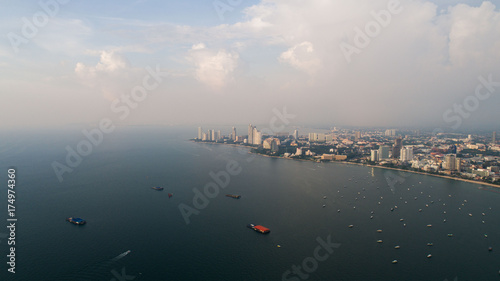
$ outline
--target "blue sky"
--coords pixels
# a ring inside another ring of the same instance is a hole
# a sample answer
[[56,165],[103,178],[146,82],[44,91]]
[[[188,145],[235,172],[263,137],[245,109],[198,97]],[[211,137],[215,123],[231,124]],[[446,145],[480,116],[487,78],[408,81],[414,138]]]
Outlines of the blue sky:
[[[273,115],[273,109],[286,107],[297,116],[296,124],[320,124],[364,126],[437,126],[453,129],[460,117],[460,127],[498,127],[500,88],[483,99],[473,96],[483,76],[500,82],[500,12],[497,2],[471,0],[423,1],[396,0],[324,1],[275,0],[255,1],[67,1],[45,0],[40,3],[53,3],[48,13],[37,1],[0,1],[0,33],[4,34],[0,46],[0,96],[7,107],[0,114],[2,120],[11,119],[1,126],[38,127],[72,124],[92,125],[108,117],[118,124],[129,125],[153,124],[174,125],[267,123]],[[161,82],[122,120],[113,109],[113,104],[127,95],[149,74],[146,68],[158,67],[165,75]],[[368,43],[360,44],[358,29],[365,33]],[[26,33],[26,26],[36,22],[36,32]],[[377,22],[376,15],[390,15],[386,22]],[[457,112],[457,107],[466,106],[466,112]],[[377,28],[368,36],[370,26]]]

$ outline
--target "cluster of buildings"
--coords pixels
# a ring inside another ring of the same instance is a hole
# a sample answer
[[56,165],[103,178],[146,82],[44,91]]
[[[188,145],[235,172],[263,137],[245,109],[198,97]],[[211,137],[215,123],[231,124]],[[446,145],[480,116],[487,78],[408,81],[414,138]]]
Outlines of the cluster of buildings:
[[500,182],[500,147],[497,143],[496,133],[480,135],[446,134],[445,133],[435,134],[418,130],[399,130],[395,129],[379,130],[368,129],[363,131],[337,128],[300,136],[297,129],[291,135],[287,132],[263,133],[250,123],[246,136],[237,136],[234,126],[229,136],[222,136],[220,131],[210,130],[204,133],[200,127],[198,131],[198,141],[207,141],[225,143],[235,143],[252,147],[254,152],[282,157],[320,161],[345,161],[392,167],[425,172],[442,174],[492,182]]

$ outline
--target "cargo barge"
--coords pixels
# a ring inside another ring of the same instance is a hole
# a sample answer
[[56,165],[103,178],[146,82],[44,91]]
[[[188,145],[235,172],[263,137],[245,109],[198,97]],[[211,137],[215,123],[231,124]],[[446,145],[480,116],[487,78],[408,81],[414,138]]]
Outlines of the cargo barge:
[[260,233],[264,234],[268,234],[270,231],[271,230],[267,228],[260,225],[248,224],[247,227],[252,229]]
[[86,223],[86,221],[80,218],[76,218],[70,217],[66,219],[68,221],[74,224],[78,225],[82,225]]
[[226,194],[227,197],[236,198],[234,199],[239,199],[242,197],[240,195]]

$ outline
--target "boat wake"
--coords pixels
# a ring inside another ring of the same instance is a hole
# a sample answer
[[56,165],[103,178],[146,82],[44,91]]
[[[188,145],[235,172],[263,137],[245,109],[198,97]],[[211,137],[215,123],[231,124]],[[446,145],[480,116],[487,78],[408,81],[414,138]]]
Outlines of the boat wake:
[[129,250],[117,256],[110,261],[114,261],[112,262],[117,261],[129,254],[131,251]]
[[[111,259],[98,260],[93,263],[86,265],[84,265],[78,269],[73,271],[61,274],[50,279],[52,281],[65,281],[69,280],[76,281],[101,280],[114,280],[117,278],[111,278],[116,275],[114,275],[113,270],[119,272],[124,266],[123,261],[119,261],[126,256],[132,251],[129,250]],[[139,279],[135,277],[134,281]]]

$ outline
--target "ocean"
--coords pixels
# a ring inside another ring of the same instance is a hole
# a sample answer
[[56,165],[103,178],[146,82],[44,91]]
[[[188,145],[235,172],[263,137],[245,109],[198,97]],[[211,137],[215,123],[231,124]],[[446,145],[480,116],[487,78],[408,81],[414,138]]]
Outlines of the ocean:
[[[85,138],[78,129],[3,131],[0,137],[0,172],[1,188],[0,243],[1,263],[0,280],[103,280],[294,280],[407,280],[498,280],[500,267],[500,214],[497,209],[500,195],[495,188],[483,188],[479,185],[430,176],[338,163],[320,163],[270,158],[248,153],[247,149],[234,146],[196,143],[187,140],[196,136],[196,128],[162,127],[119,127],[113,132],[105,135],[101,144],[92,147],[92,151],[59,180],[52,166],[55,161],[66,166],[67,146],[73,149]],[[16,185],[15,274],[8,272],[8,256],[10,252],[7,205],[7,171],[10,167],[16,169]],[[265,236],[246,227],[248,223],[260,224],[272,230]],[[64,220],[71,216],[80,217],[88,222],[79,227]],[[225,194],[239,194],[241,199],[228,198]],[[164,187],[163,191],[152,190],[153,185]]]

